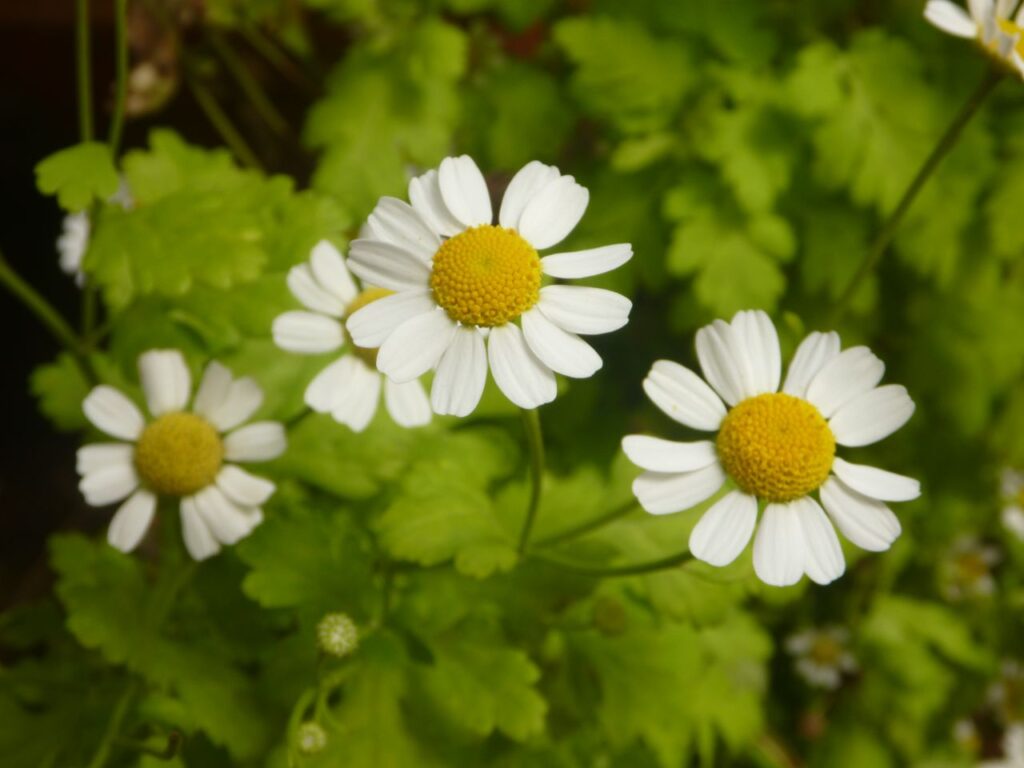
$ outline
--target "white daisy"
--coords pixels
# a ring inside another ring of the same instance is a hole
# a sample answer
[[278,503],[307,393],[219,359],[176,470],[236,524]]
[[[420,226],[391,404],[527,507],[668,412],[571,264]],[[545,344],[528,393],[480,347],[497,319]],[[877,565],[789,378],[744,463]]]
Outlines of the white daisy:
[[820,629],[807,629],[790,636],[785,643],[786,650],[795,657],[795,666],[798,673],[811,686],[833,690],[839,687],[843,674],[854,672],[858,668],[855,658],[849,650],[849,633],[844,627],[828,627]]
[[84,277],[80,267],[89,243],[91,227],[89,215],[85,210],[65,215],[62,224],[62,232],[57,241],[57,248],[59,256],[59,264],[62,271],[75,277],[79,287],[84,283]]
[[280,347],[291,352],[314,354],[334,351],[348,344],[349,350],[319,373],[306,388],[305,402],[313,411],[331,414],[335,420],[358,432],[366,428],[376,412],[382,387],[386,407],[393,420],[404,427],[422,426],[431,420],[430,403],[418,379],[397,383],[383,377],[376,367],[377,349],[357,345],[347,338],[343,319],[359,309],[392,294],[389,290],[373,287],[360,291],[353,280],[340,253],[329,241],[320,241],[312,250],[309,261],[291,268],[287,280],[292,293],[310,311],[291,311],[278,316],[273,323],[274,341]]
[[983,544],[976,536],[966,535],[956,538],[940,565],[940,579],[943,593],[949,600],[959,600],[989,597],[995,592],[996,586],[993,569],[1002,560],[998,549],[990,545]]
[[693,556],[718,567],[732,562],[746,546],[756,527],[759,500],[767,503],[754,541],[753,560],[756,574],[768,584],[780,586],[797,583],[805,572],[816,583],[827,584],[844,573],[845,563],[836,532],[812,494],[816,489],[835,526],[854,544],[871,551],[886,550],[901,532],[900,522],[883,502],[911,500],[920,494],[918,481],[869,466],[851,464],[835,456],[836,444],[851,447],[872,444],[894,432],[909,419],[915,408],[904,386],[879,384],[885,365],[863,345],[841,351],[838,333],[812,333],[799,345],[780,392],[781,354],[775,327],[764,311],[739,311],[730,324],[720,319],[696,332],[697,355],[709,385],[689,369],[669,360],[656,361],[643,385],[649,398],[675,421],[697,430],[718,433],[715,440],[681,443],[636,434],[623,439],[623,447],[631,461],[647,471],[634,481],[633,490],[644,509],[656,515],[685,510],[713,496],[730,477],[736,486],[705,513],[691,533],[689,544]]
[[108,385],[95,386],[82,404],[87,419],[103,432],[122,441],[82,446],[77,453],[77,470],[82,477],[79,487],[89,505],[102,506],[123,500],[108,528],[108,542],[126,553],[135,548],[147,530],[156,510],[158,495],[179,498],[185,545],[194,559],[202,560],[246,536],[262,521],[261,507],[276,489],[273,483],[243,470],[233,462],[258,462],[277,458],[287,446],[284,430],[279,422],[265,421],[241,426],[260,406],[264,394],[254,380],[247,377],[234,379],[228,369],[214,361],[206,369],[190,410],[186,410],[191,396],[191,376],[181,353],[176,350],[152,350],[141,355],[138,363],[141,384],[152,419],[147,421],[140,409],[122,392]]
[[936,27],[945,32],[958,37],[977,40],[986,51],[1002,62],[1010,64],[1018,73],[1024,75],[1024,43],[1021,36],[1024,29],[1024,7],[1017,11],[1012,21],[1010,17],[1017,0],[967,0],[969,14],[959,5],[949,0],[929,0],[924,11],[925,18]]
[[1001,482],[1001,487],[1004,504],[1001,514],[1001,519],[1005,528],[1019,539],[1024,540],[1024,473],[1010,468],[1005,468],[1002,473]]
[[1024,724],[1016,723],[1009,726],[1004,733],[1002,744],[1003,758],[999,760],[988,760],[979,764],[979,768],[1024,768]]
[[603,365],[600,357],[578,334],[603,334],[625,326],[632,302],[615,292],[592,287],[542,284],[544,278],[584,278],[616,269],[633,255],[629,243],[539,257],[538,252],[562,241],[580,221],[588,202],[588,191],[555,167],[533,161],[522,168],[509,183],[500,207],[497,225],[492,224],[492,207],[485,179],[471,157],[447,157],[438,168],[411,180],[409,188],[410,203],[383,197],[368,220],[373,236],[352,242],[350,267],[363,279],[396,293],[352,314],[346,325],[357,345],[380,348],[377,367],[395,382],[410,381],[436,367],[430,398],[436,413],[466,416],[478,405],[489,368],[499,389],[517,406],[532,409],[556,397],[555,373],[578,378],[589,377]]

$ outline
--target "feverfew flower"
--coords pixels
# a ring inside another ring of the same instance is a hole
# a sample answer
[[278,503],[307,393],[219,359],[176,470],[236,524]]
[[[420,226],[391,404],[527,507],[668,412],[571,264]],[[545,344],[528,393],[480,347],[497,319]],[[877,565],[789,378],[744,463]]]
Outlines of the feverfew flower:
[[359,640],[358,627],[348,615],[343,613],[330,613],[323,617],[317,626],[317,644],[322,652],[339,658],[349,655],[357,648]]
[[791,636],[786,640],[785,648],[795,659],[795,666],[798,673],[811,686],[833,690],[839,687],[843,674],[856,671],[857,667],[856,661],[849,649],[849,633],[844,627],[828,627],[820,629],[806,629]]
[[1008,727],[1004,733],[1002,745],[1003,751],[1003,758],[999,760],[988,760],[979,764],[979,768],[1024,768],[1024,724],[1016,723]]
[[465,416],[474,410],[481,396],[489,369],[500,391],[521,408],[535,408],[556,398],[555,373],[577,378],[590,377],[603,365],[599,355],[576,334],[600,334],[616,330],[626,324],[632,302],[617,293],[597,288],[543,283],[545,277],[560,279],[583,278],[613,270],[632,257],[629,243],[540,257],[538,252],[560,243],[580,221],[590,197],[586,189],[554,167],[534,161],[523,167],[510,182],[500,206],[497,225],[493,224],[491,199],[483,176],[471,157],[447,157],[438,168],[411,180],[409,190],[411,205],[394,198],[382,198],[367,222],[373,236],[356,240],[351,245],[350,268],[364,280],[396,292],[352,314],[346,325],[356,344],[380,348],[376,366],[395,382],[408,382],[436,367],[430,399],[435,413]]
[[179,499],[185,545],[194,559],[203,560],[248,535],[263,519],[261,507],[276,489],[272,482],[250,474],[233,463],[266,461],[281,455],[287,443],[281,423],[268,421],[243,425],[261,405],[264,393],[251,377],[234,379],[228,369],[214,361],[208,365],[189,412],[191,376],[180,351],[155,349],[139,356],[140,381],[152,419],[147,420],[137,406],[119,390],[107,385],[96,386],[83,401],[86,418],[101,431],[124,442],[95,443],[78,449],[77,468],[82,478],[79,487],[89,505],[102,506],[123,500],[108,528],[108,542],[126,553],[135,548],[151,523],[160,496]]
[[965,535],[956,539],[940,565],[940,577],[943,594],[950,600],[959,600],[989,597],[995,592],[996,584],[991,570],[1001,561],[999,550],[991,545],[985,545],[975,536]]
[[309,261],[291,268],[287,280],[291,292],[310,311],[289,311],[277,317],[272,325],[275,344],[283,349],[304,354],[316,354],[338,350],[347,344],[345,353],[321,371],[310,383],[305,392],[305,402],[313,411],[331,414],[334,419],[357,432],[364,430],[375,415],[383,388],[385,405],[393,420],[401,426],[412,427],[429,423],[431,416],[430,404],[418,378],[399,383],[385,379],[376,369],[377,349],[358,345],[346,337],[344,318],[393,292],[372,286],[361,291],[353,280],[342,256],[329,241],[320,241],[312,250]]
[[690,508],[713,496],[729,478],[737,486],[707,510],[689,536],[692,555],[717,567],[731,563],[746,546],[756,527],[759,500],[766,504],[753,546],[754,571],[765,583],[778,586],[795,584],[805,573],[818,584],[830,583],[845,571],[844,557],[833,526],[811,494],[816,491],[834,523],[851,542],[870,551],[885,551],[901,533],[900,522],[883,502],[911,500],[920,494],[918,481],[869,466],[848,463],[835,455],[837,444],[849,447],[869,445],[898,430],[911,416],[915,407],[904,387],[891,384],[879,387],[885,364],[862,345],[841,352],[838,333],[812,333],[799,345],[780,392],[781,354],[775,327],[763,311],[743,311],[729,323],[719,320],[697,331],[697,355],[709,385],[689,369],[668,360],[656,361],[643,385],[650,399],[673,419],[696,430],[718,433],[715,440],[681,443],[636,434],[623,439],[623,449],[633,462],[647,471],[634,481],[633,490],[642,506],[652,514],[667,514]]
[[1009,19],[1017,0],[967,0],[969,14],[959,5],[949,0],[928,0],[923,16],[933,25],[947,33],[961,38],[977,40],[987,52],[1011,66],[1019,73],[1024,75],[1024,43],[1022,39],[1024,20],[1024,8],[1019,9],[1013,19]]
[[1004,527],[1018,538],[1024,541],[1024,473],[1010,468],[1004,468],[1001,479],[1001,488],[1004,504],[1001,515],[1001,519]]

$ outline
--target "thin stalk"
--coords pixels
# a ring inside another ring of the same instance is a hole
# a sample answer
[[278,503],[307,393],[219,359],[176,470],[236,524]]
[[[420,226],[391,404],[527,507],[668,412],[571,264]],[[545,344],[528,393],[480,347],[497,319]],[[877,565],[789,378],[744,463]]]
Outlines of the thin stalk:
[[583,576],[591,576],[596,578],[626,576],[655,572],[673,568],[692,559],[692,554],[687,551],[653,561],[629,565],[600,567],[577,563],[547,556],[531,555],[534,559],[564,570]]
[[133,679],[125,689],[112,712],[111,716],[100,742],[89,763],[87,768],[102,768],[107,762],[127,712],[138,691],[138,683]]
[[209,91],[196,77],[191,76],[186,78],[189,86],[197,102],[207,118],[223,139],[238,161],[249,167],[262,170],[261,163],[242,135],[236,128]]
[[316,83],[294,62],[284,53],[277,48],[258,28],[250,26],[242,26],[241,31],[249,44],[285,77],[309,92],[314,92],[318,89]]
[[545,461],[543,441],[539,413],[537,409],[521,409],[521,412],[528,451],[530,455],[530,467],[531,489],[527,510],[519,537],[518,550],[520,555],[526,552],[535,522],[542,491],[543,475]]
[[963,105],[922,164],[898,203],[882,227],[860,265],[836,304],[831,317],[830,326],[835,326],[845,313],[864,281],[872,272],[880,261],[919,192],[947,154],[952,150],[964,129],[994,89],[1004,79],[1004,72],[994,67],[987,71],[982,80]]
[[258,81],[249,72],[246,66],[227,42],[223,35],[215,31],[210,31],[209,38],[214,50],[222,60],[229,73],[234,77],[242,91],[262,118],[274,132],[280,135],[288,132],[288,122],[277,109]]
[[82,141],[90,141],[93,137],[93,118],[91,88],[91,76],[89,10],[88,0],[76,0],[76,65],[78,98],[79,128]]
[[114,20],[115,28],[115,69],[116,73],[115,88],[115,99],[108,140],[112,156],[116,158],[118,153],[123,131],[127,85],[128,65],[127,20],[127,0],[115,0],[115,16]]
[[639,507],[634,499],[624,504],[611,510],[606,513],[595,518],[581,523],[554,534],[542,538],[537,541],[537,546],[548,547],[589,533],[626,516]]
[[72,356],[89,383],[95,383],[97,378],[84,351],[80,340],[67,322],[48,301],[14,271],[0,251],[0,282],[35,315],[40,322],[66,349]]

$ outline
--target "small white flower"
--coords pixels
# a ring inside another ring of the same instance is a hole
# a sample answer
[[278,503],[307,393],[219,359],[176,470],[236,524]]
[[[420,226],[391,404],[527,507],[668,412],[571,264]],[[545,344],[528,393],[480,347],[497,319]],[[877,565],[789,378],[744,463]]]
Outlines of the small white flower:
[[289,311],[274,319],[273,334],[276,345],[288,351],[305,354],[318,354],[337,350],[347,344],[349,350],[314,377],[305,392],[305,402],[313,411],[331,414],[334,419],[357,432],[364,430],[375,415],[383,388],[385,406],[394,421],[405,428],[427,424],[432,417],[429,402],[418,378],[398,384],[385,378],[376,369],[377,349],[359,346],[346,337],[344,319],[361,308],[391,295],[391,291],[370,286],[361,291],[353,280],[342,256],[330,241],[323,240],[313,248],[308,262],[293,267],[288,274],[288,285],[293,294],[309,311]]
[[928,0],[923,16],[933,25],[944,32],[961,38],[977,40],[987,52],[1013,67],[1018,73],[1024,75],[1024,44],[1022,38],[1024,19],[1024,8],[1019,9],[1013,19],[1009,18],[1016,4],[1015,0],[967,0],[969,14],[959,5],[949,0]]
[[942,588],[946,597],[951,600],[959,600],[988,597],[995,593],[996,583],[991,571],[1001,560],[999,550],[992,546],[982,544],[976,536],[964,535],[956,539],[940,566],[940,573]]
[[744,550],[756,527],[759,501],[767,502],[754,543],[753,564],[758,577],[770,585],[794,585],[805,573],[816,583],[827,584],[845,572],[844,557],[833,526],[811,493],[818,490],[828,516],[849,541],[869,551],[885,551],[901,533],[900,523],[884,502],[912,500],[921,493],[917,480],[868,466],[849,463],[835,456],[836,444],[851,447],[873,444],[899,429],[911,416],[915,407],[904,386],[879,385],[885,364],[862,345],[841,351],[838,333],[812,333],[799,345],[780,392],[781,354],[775,327],[763,311],[739,311],[730,324],[720,319],[696,332],[697,356],[709,385],[689,369],[668,360],[656,361],[644,382],[645,393],[672,419],[695,430],[717,433],[716,440],[683,443],[635,434],[622,439],[627,457],[646,471],[634,481],[633,490],[643,508],[655,515],[687,510],[713,496],[730,477],[737,487],[710,507],[690,534],[689,547],[694,556],[717,567],[731,563]]
[[84,281],[84,276],[81,270],[82,261],[89,244],[91,225],[87,211],[80,211],[65,216],[62,225],[62,232],[57,241],[60,268],[67,274],[75,276],[77,284],[81,286]]
[[340,658],[350,654],[358,647],[359,633],[357,625],[346,613],[329,613],[317,625],[317,643],[321,651],[328,654]]
[[328,740],[327,733],[317,722],[311,721],[307,721],[300,725],[297,732],[296,739],[299,752],[304,755],[310,756],[318,754],[323,751],[327,744]]
[[447,157],[438,168],[411,180],[409,187],[411,205],[391,197],[382,198],[368,220],[373,236],[352,242],[350,268],[365,281],[388,288],[396,293],[351,315],[346,324],[357,345],[380,348],[376,366],[394,382],[409,382],[436,367],[430,402],[435,413],[467,416],[478,405],[489,369],[498,387],[516,406],[534,409],[556,397],[556,373],[575,378],[589,378],[603,365],[600,356],[578,334],[603,334],[625,326],[632,302],[615,292],[592,287],[542,284],[544,277],[563,279],[583,278],[611,271],[632,258],[629,243],[539,257],[538,252],[560,243],[580,221],[590,197],[586,189],[554,167],[533,161],[516,173],[503,197],[496,226],[486,181],[471,157]]
[[1001,515],[1001,519],[1004,527],[1024,542],[1024,473],[1010,468],[1005,468],[1002,473],[1001,482],[1001,487],[1004,504]]
[[122,441],[85,445],[77,453],[77,470],[82,477],[79,487],[89,505],[103,506],[124,500],[108,527],[108,543],[125,552],[133,550],[145,534],[156,511],[158,495],[179,498],[185,545],[193,558],[200,561],[248,535],[263,519],[261,506],[274,493],[275,485],[240,468],[233,462],[260,462],[278,457],[287,447],[283,425],[267,420],[242,426],[262,404],[263,392],[252,378],[233,378],[229,370],[215,361],[208,364],[190,410],[186,410],[192,393],[190,372],[178,350],[152,350],[141,355],[138,364],[141,384],[152,419],[148,421],[138,407],[120,391],[104,384],[93,388],[82,404],[87,419],[103,432]]
[[1016,723],[1009,726],[1004,733],[1002,745],[1003,749],[1003,758],[999,760],[991,760],[980,763],[978,768],[1024,768],[1024,724]]
[[854,672],[858,668],[854,657],[848,648],[849,642],[849,632],[843,627],[829,627],[820,629],[808,629],[790,636],[785,643],[786,650],[795,657],[795,666],[797,671],[805,680],[811,686],[833,690],[839,687],[844,673]]
[[998,679],[989,687],[986,697],[988,702],[996,711],[1000,720],[1004,723],[1011,723],[1024,720],[1024,668],[1017,660],[1007,659],[1002,663]]

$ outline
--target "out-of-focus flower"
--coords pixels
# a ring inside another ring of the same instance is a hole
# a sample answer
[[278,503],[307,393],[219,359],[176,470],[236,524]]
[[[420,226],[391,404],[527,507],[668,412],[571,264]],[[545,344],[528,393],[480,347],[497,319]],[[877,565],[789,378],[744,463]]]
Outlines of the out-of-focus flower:
[[[89,245],[91,234],[91,220],[88,211],[78,211],[65,216],[62,223],[62,232],[57,241],[60,268],[67,274],[74,276],[79,287],[84,284],[84,274],[82,270],[82,262]],[[129,211],[135,204],[126,180],[122,175],[117,190],[107,201],[120,206]]]
[[1003,500],[1001,519],[1005,528],[1024,542],[1024,473],[1010,468],[1004,468],[1001,477],[1001,488]]
[[857,663],[849,648],[849,632],[845,628],[836,626],[817,629],[807,629],[790,636],[785,643],[786,650],[794,656],[796,669],[809,685],[832,690],[840,686],[843,674],[848,674],[857,670]]
[[1004,733],[1002,743],[1003,755],[1002,759],[984,761],[979,764],[979,768],[1024,768],[1024,724],[1017,723],[1008,727]]
[[949,600],[959,600],[988,597],[995,591],[996,583],[991,570],[1002,560],[999,551],[996,547],[984,544],[975,536],[961,536],[955,540],[940,566],[940,579],[943,592]]
[[925,8],[924,16],[932,25],[949,34],[966,39],[974,39],[991,55],[1001,63],[1011,67],[1019,74],[1024,75],[1024,44],[1022,37],[1024,18],[1024,8],[1019,9],[1014,17],[1010,18],[1016,4],[1015,0],[968,0],[966,12],[960,5],[949,0],[929,0]]
[[1001,667],[999,677],[989,688],[987,694],[988,702],[996,712],[1001,722],[1008,724],[1016,722],[1024,722],[1024,668],[1018,660],[1009,659],[1004,661]]

